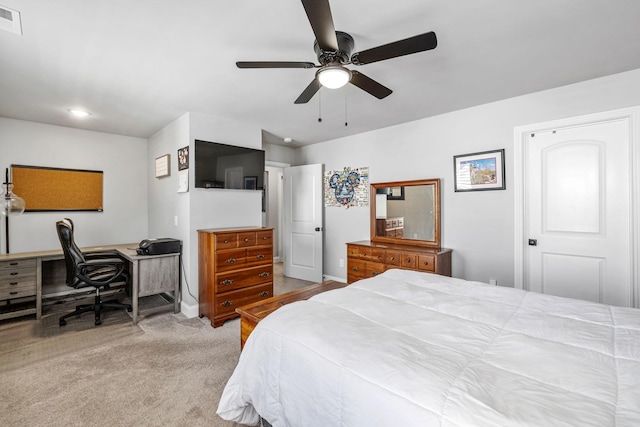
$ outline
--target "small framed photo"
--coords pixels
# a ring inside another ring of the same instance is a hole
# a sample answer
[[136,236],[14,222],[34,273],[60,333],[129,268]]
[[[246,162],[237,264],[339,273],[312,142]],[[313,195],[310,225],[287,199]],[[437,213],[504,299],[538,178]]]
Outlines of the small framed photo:
[[178,169],[179,171],[184,170],[189,168],[189,148],[190,147],[186,146],[178,150],[177,154],[178,156]]
[[244,189],[251,190],[256,190],[257,188],[257,176],[245,176],[244,179]]
[[504,149],[496,150],[454,156],[454,188],[456,192],[491,190],[505,190],[505,179]]
[[171,175],[170,174],[170,156],[171,155],[167,154],[162,156],[155,159],[155,178],[159,178]]

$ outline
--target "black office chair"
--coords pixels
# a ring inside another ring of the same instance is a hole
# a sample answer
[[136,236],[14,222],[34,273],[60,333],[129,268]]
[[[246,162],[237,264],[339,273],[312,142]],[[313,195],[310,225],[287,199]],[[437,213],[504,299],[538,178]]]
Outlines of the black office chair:
[[74,239],[74,229],[73,222],[69,219],[56,222],[57,233],[64,253],[66,268],[66,281],[67,285],[77,289],[92,286],[96,288],[95,303],[78,305],[74,311],[59,318],[59,326],[65,326],[67,318],[91,311],[95,312],[95,325],[101,325],[100,315],[103,308],[112,308],[125,309],[131,313],[132,309],[131,305],[120,303],[116,300],[102,301],[100,295],[100,289],[108,290],[113,282],[126,282],[129,278],[125,262],[116,252],[84,253],[76,246]]

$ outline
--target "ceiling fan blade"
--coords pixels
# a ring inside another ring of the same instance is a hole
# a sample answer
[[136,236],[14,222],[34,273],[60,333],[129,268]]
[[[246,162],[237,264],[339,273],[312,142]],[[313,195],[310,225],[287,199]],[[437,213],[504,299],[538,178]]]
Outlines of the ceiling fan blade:
[[329,3],[328,0],[301,0],[319,46],[323,51],[338,51],[339,48]]
[[316,64],[309,62],[299,62],[277,61],[256,61],[252,62],[248,61],[241,62],[236,62],[236,66],[239,68],[304,68],[314,68]]
[[351,83],[379,99],[382,99],[390,95],[393,91],[372,79],[361,73],[352,70],[352,76],[350,82]]
[[302,104],[306,103],[317,93],[321,86],[321,85],[317,78],[314,79],[294,102],[296,104]]
[[435,32],[429,32],[423,34],[369,49],[361,52],[354,53],[351,58],[351,62],[356,65],[361,65],[411,54],[433,49],[437,46],[437,40]]

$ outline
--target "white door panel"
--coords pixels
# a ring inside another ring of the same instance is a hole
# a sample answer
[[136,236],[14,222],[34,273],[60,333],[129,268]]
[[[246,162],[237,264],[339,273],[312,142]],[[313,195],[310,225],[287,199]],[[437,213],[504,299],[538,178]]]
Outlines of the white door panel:
[[323,187],[322,164],[316,164],[284,168],[284,241],[284,276],[317,282],[321,282],[323,277]]
[[630,247],[630,214],[631,210],[629,126],[627,120],[616,120],[531,134],[525,142],[526,171],[525,176],[525,198],[528,238],[536,241],[538,245],[525,248],[525,289],[561,296],[577,298],[617,305],[632,306],[632,285]]

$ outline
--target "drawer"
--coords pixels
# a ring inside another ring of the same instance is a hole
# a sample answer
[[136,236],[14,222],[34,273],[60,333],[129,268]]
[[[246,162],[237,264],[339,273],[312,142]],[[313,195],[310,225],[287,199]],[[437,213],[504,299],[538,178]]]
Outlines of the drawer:
[[358,258],[367,260],[371,259],[372,248],[368,247],[361,246],[359,247],[358,248],[358,252],[357,256]]
[[348,245],[347,248],[347,256],[350,257],[358,258],[359,256],[360,247],[358,246]]
[[226,233],[222,234],[215,234],[215,248],[216,250],[236,248],[237,244],[238,237],[237,233]]
[[217,304],[216,315],[222,316],[223,315],[234,312],[236,308],[264,299],[268,298],[273,296],[273,286],[272,282],[248,288],[225,293],[217,296]]
[[419,270],[431,272],[435,272],[435,256],[425,255],[418,255],[418,263],[417,267]]
[[36,269],[32,267],[19,268],[15,267],[11,269],[0,270],[0,283],[17,281],[26,279],[27,280],[31,280],[35,282],[36,274]]
[[371,258],[370,256],[371,261],[372,261],[380,263],[384,263],[385,259],[385,251],[384,249],[376,248],[372,248],[371,253]]
[[21,283],[23,284],[11,285],[4,285],[0,286],[0,300],[13,299],[25,297],[32,296],[36,295],[36,288],[35,283],[27,284],[29,283]]
[[391,219],[391,223],[390,227],[393,228],[398,227],[398,220],[396,219],[392,220]]
[[20,259],[5,261],[0,261],[0,275],[3,270],[9,270],[17,268],[31,268],[35,269],[36,265],[36,258],[27,258],[25,259]]
[[364,261],[358,260],[348,259],[348,269],[347,274],[354,277],[363,278],[365,277],[365,269],[366,269]]
[[226,292],[259,284],[272,281],[273,271],[273,264],[269,264],[245,269],[239,271],[235,271],[216,275],[215,286],[215,293],[221,293]]
[[259,245],[272,245],[273,243],[273,235],[272,230],[267,230],[265,231],[258,231],[256,234],[256,244]]
[[367,262],[365,265],[365,277],[369,278],[370,277],[374,277],[384,272],[385,268],[384,264],[379,263]]
[[246,259],[247,265],[256,264],[273,264],[273,250],[272,246],[262,246],[258,247],[246,249]]
[[27,277],[15,278],[0,281],[0,290],[12,289],[19,288],[31,288],[36,289],[36,276],[34,272],[31,277]]
[[238,247],[244,247],[255,246],[256,244],[256,232],[245,232],[243,233],[238,233]]
[[404,219],[405,218],[401,217],[397,219],[397,227],[403,228],[404,226]]
[[395,235],[394,237],[398,238],[402,238],[403,236],[403,230],[402,228],[398,228],[393,231],[395,231]]
[[394,251],[386,250],[385,257],[385,264],[392,266],[400,266],[401,262],[401,252],[399,251]]
[[217,271],[222,271],[241,268],[246,264],[246,249],[235,249],[237,250],[220,251],[216,253],[216,267]]
[[407,268],[416,269],[417,267],[417,254],[409,252],[403,252],[401,258],[401,266]]

